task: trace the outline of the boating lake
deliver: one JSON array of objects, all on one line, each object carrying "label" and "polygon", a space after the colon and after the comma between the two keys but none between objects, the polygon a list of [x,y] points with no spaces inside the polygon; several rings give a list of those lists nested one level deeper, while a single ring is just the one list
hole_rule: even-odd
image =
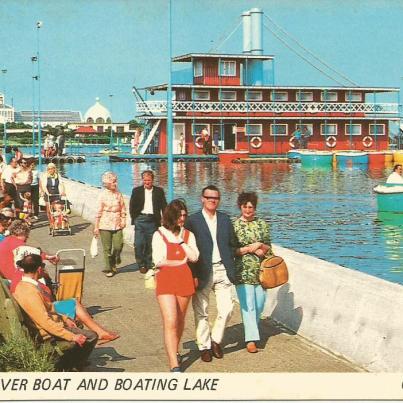
[{"label": "boating lake", "polygon": [[[200,190],[208,184],[218,185],[222,192],[222,199],[220,209],[234,217],[240,214],[235,201],[240,190],[253,190],[259,194],[258,215],[270,221],[272,239],[274,243],[394,282],[403,284],[403,215],[378,215],[375,195],[372,190],[377,184],[385,182],[386,177],[391,171],[391,167],[370,168],[366,165],[359,167],[308,169],[303,167],[298,163],[261,163],[221,165],[215,162],[176,162],[174,166],[175,197],[181,197],[186,200],[190,213],[200,208]],[[145,169],[152,169],[156,175],[156,183],[167,189],[167,166],[166,162],[138,163],[124,162],[111,164],[106,156],[95,156],[87,155],[87,162],[80,164],[62,164],[59,169],[64,176],[97,186],[101,186],[100,177],[105,170],[115,171],[119,178],[119,188],[125,195],[130,195],[132,187],[141,184],[141,172]],[[96,152],[104,147],[89,147],[80,151]]]}]

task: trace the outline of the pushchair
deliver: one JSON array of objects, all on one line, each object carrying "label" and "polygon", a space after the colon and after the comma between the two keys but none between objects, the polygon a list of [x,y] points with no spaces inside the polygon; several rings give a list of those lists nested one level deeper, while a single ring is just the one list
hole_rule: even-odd
[{"label": "pushchair", "polygon": [[49,203],[49,210],[48,214],[49,222],[49,233],[53,236],[60,234],[72,233],[71,228],[69,224],[68,214],[70,214],[70,210],[69,203],[66,197],[62,197],[61,195],[51,195]]},{"label": "pushchair", "polygon": [[60,258],[59,262],[55,266],[55,281],[53,289],[57,300],[58,301],[74,298],[81,302],[83,291],[85,268],[86,260],[85,262],[86,254],[85,249],[62,249],[57,251],[56,256]]}]

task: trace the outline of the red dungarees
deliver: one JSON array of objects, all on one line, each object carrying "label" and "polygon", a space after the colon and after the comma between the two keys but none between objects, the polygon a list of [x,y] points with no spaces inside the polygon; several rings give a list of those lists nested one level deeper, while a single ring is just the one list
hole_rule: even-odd
[{"label": "red dungarees", "polygon": [[[159,267],[159,270],[156,275],[156,295],[169,294],[181,296],[192,296],[195,292],[194,282],[191,271],[187,263],[177,266],[163,266]],[[184,259],[186,255],[181,245],[169,242],[167,238],[159,231],[160,234],[167,247],[167,260],[180,260]],[[187,243],[189,236],[189,231],[184,230],[184,242]]]}]

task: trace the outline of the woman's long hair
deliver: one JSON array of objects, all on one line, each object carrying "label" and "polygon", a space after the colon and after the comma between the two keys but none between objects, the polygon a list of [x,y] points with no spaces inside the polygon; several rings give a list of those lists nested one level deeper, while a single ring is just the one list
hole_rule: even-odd
[{"label": "woman's long hair", "polygon": [[185,202],[181,199],[175,199],[168,204],[165,208],[163,212],[162,219],[162,225],[167,229],[173,233],[179,233],[180,227],[178,224],[178,220],[181,216],[182,209],[187,213],[188,211]]}]

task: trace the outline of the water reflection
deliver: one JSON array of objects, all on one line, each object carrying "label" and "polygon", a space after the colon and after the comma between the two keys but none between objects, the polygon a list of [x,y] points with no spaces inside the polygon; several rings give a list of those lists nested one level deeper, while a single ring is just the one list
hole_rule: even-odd
[{"label": "water reflection", "polygon": [[[175,197],[184,197],[192,213],[200,208],[200,193],[202,188],[211,183],[219,186],[223,195],[220,208],[235,218],[239,213],[236,203],[238,193],[243,190],[256,190],[259,195],[258,214],[269,221],[272,227],[272,236],[275,243],[348,267],[403,284],[402,269],[403,255],[402,244],[403,234],[402,223],[390,223],[377,216],[376,198],[372,191],[373,187],[384,181],[390,170],[384,168],[368,169],[368,166],[330,167],[314,169],[304,169],[301,164],[271,163],[232,164],[223,165],[207,162],[176,162],[174,166],[174,175]],[[118,174],[120,190],[129,196],[133,187],[141,184],[141,172],[145,169],[152,169],[156,175],[156,183],[167,189],[167,164],[163,162],[141,163],[111,163],[105,158],[88,157],[86,164],[65,164],[60,170],[66,176],[99,186],[101,173],[106,170],[112,170]]]},{"label": "water reflection", "polygon": [[384,212],[378,212],[378,226],[380,233],[380,237],[384,243],[385,251],[386,256],[389,262],[389,275],[387,278],[399,283],[403,284],[403,214],[390,213]]}]

